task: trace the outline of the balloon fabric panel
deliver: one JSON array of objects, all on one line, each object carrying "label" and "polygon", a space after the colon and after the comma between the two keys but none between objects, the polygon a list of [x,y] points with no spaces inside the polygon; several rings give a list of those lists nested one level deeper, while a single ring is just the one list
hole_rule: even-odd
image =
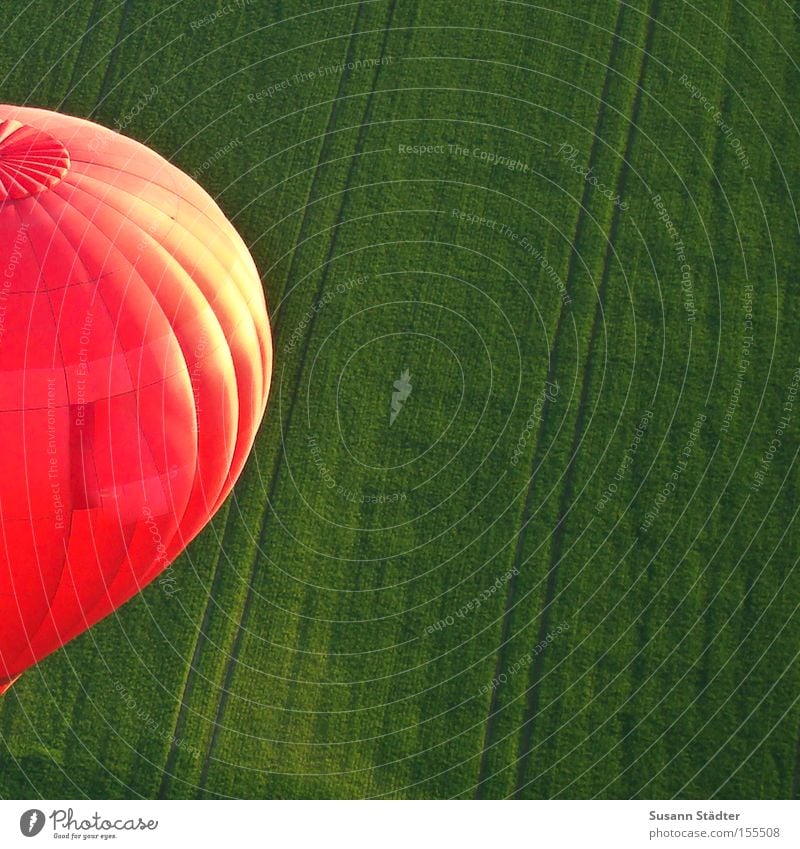
[{"label": "balloon fabric panel", "polygon": [[271,373],[271,338],[261,282],[245,243],[211,198],[194,181],[145,146],[85,120],[33,108],[0,105],[0,234],[5,264],[0,270],[0,440],[14,447],[0,480],[0,693],[20,673],[118,608],[160,574],[199,532],[228,495],[249,454],[266,405]]}]

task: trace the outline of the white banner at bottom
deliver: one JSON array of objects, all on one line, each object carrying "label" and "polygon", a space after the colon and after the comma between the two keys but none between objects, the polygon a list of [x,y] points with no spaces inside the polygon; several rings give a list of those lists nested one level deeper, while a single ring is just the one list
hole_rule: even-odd
[{"label": "white banner at bottom", "polygon": [[0,801],[0,846],[5,847],[87,843],[156,849],[188,846],[259,847],[324,847],[328,849],[434,849],[439,846],[484,849],[507,839],[522,847],[645,847],[773,847],[779,849],[800,847],[800,802],[784,801],[495,801],[146,801],[52,801]]}]

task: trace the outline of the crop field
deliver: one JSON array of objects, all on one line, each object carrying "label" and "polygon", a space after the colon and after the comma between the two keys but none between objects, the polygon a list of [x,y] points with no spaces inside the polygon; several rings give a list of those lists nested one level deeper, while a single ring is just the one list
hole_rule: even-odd
[{"label": "crop field", "polygon": [[22,676],[0,701],[0,798],[800,798],[800,607],[798,461],[800,426],[800,224],[795,195],[800,185],[800,9],[784,0],[642,0],[441,2],[437,0],[134,2],[32,0],[4,5],[0,59],[1,102],[40,106],[86,117],[140,140],[192,175],[216,200],[247,241],[263,279],[275,345],[272,391],[255,449],[231,499],[163,577],[113,615]]}]

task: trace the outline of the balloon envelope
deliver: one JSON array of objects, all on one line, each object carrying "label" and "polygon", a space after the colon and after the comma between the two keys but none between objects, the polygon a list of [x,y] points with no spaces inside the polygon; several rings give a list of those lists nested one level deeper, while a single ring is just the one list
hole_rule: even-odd
[{"label": "balloon envelope", "polygon": [[0,491],[0,693],[24,670],[116,609],[160,574],[209,520],[230,491],[248,455],[265,408],[271,373],[271,337],[261,281],[246,245],[209,195],[193,180],[149,148],[86,120],[38,109],[0,105],[0,442],[5,448]]}]

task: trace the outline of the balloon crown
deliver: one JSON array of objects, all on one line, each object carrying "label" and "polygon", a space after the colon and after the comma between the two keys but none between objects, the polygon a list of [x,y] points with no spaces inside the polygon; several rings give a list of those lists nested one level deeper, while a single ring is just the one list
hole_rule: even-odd
[{"label": "balloon crown", "polygon": [[70,156],[64,145],[47,132],[9,118],[0,122],[0,201],[17,200],[49,190],[64,178],[70,167]]}]

